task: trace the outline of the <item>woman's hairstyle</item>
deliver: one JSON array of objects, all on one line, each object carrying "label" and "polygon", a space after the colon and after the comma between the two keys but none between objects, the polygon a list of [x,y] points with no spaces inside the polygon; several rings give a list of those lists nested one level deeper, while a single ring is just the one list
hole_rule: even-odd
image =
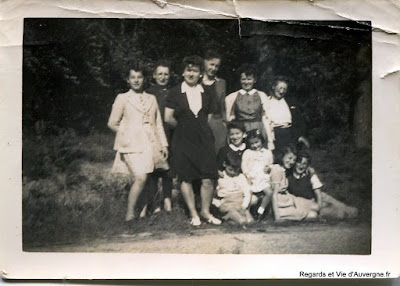
[{"label": "woman's hairstyle", "polygon": [[144,65],[141,64],[137,62],[132,62],[127,65],[127,68],[125,74],[125,78],[128,78],[130,74],[130,71],[133,70],[136,72],[141,72],[146,79],[147,75],[147,71]]},{"label": "woman's hairstyle", "polygon": [[194,55],[190,56],[188,56],[183,59],[182,64],[182,71],[183,71],[190,65],[199,67],[201,73],[203,73],[203,60],[200,56]]},{"label": "woman's hairstyle", "polygon": [[154,73],[158,67],[162,66],[163,67],[167,67],[170,71],[171,69],[171,65],[170,61],[169,61],[165,59],[161,59],[155,63],[154,68]]},{"label": "woman's hairstyle", "polygon": [[276,161],[279,165],[283,165],[283,157],[288,154],[292,153],[297,156],[297,150],[296,145],[292,144],[289,144],[281,149],[281,150],[277,152]]},{"label": "woman's hairstyle", "polygon": [[256,80],[257,78],[257,70],[255,66],[255,65],[250,64],[246,63],[242,65],[241,65],[238,70],[238,73],[239,79],[243,73],[244,74],[247,76],[253,76]]},{"label": "woman's hairstyle", "polygon": [[225,165],[236,169],[239,170],[241,169],[241,159],[240,155],[237,154],[233,152],[228,152],[224,161]]},{"label": "woman's hairstyle", "polygon": [[288,86],[289,84],[289,80],[286,76],[280,75],[276,76],[275,76],[272,81],[272,87],[275,87],[278,83],[279,82],[285,82]]},{"label": "woman's hairstyle", "polygon": [[247,132],[246,142],[248,147],[250,146],[249,144],[249,140],[253,138],[257,138],[261,140],[261,141],[263,145],[265,143],[265,139],[262,134],[260,130],[258,129],[253,129]]},{"label": "woman's hairstyle", "polygon": [[207,49],[204,54],[204,59],[207,60],[216,59],[220,59],[222,58],[221,54],[217,51],[213,49]]},{"label": "woman's hairstyle", "polygon": [[304,158],[307,159],[308,164],[312,163],[311,162],[311,155],[309,151],[305,149],[301,150],[297,153],[297,161],[302,161],[300,160]]},{"label": "woman's hairstyle", "polygon": [[245,128],[242,122],[236,121],[232,121],[227,124],[227,126],[228,134],[231,129],[238,129],[242,131],[244,133],[246,132]]}]

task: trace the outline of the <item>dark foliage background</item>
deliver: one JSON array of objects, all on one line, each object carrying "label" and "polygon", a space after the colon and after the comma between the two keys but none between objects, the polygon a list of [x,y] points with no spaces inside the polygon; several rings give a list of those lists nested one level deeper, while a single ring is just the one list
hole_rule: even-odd
[{"label": "dark foliage background", "polygon": [[173,65],[172,85],[180,81],[181,69],[180,64],[183,57],[192,54],[202,55],[205,49],[210,47],[219,49],[223,55],[223,62],[219,75],[227,80],[229,92],[239,88],[239,81],[235,71],[244,61],[256,64],[259,70],[258,89],[270,92],[271,80],[275,75],[285,75],[292,79],[288,96],[294,96],[302,103],[309,122],[309,130],[313,143],[322,143],[340,134],[345,140],[351,132],[354,107],[365,85],[370,89],[371,77],[371,38],[370,27],[367,23],[344,22],[265,22],[249,20],[149,20],[95,19],[26,19],[24,33],[23,106],[24,134],[31,131],[38,120],[45,122],[46,132],[53,133],[62,128],[71,128],[80,133],[86,134],[93,130],[104,132],[112,103],[117,93],[128,89],[123,77],[128,62],[134,61],[146,64],[151,75],[152,65],[161,58],[170,59]]}]

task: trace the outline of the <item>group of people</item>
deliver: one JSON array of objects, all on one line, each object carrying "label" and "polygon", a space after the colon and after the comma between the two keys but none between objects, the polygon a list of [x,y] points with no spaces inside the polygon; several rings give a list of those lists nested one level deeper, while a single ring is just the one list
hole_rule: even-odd
[{"label": "group of people", "polygon": [[[169,88],[170,68],[169,62],[161,61],[156,64],[153,74],[154,84],[144,91],[145,75],[143,67],[131,65],[127,71],[127,81],[130,87],[129,91],[118,95],[113,105],[108,125],[116,134],[114,148],[117,152],[112,171],[126,173],[135,178],[129,193],[125,221],[130,222],[136,218],[138,213],[143,217],[146,213],[146,208],[157,192],[157,184],[161,179],[165,211],[171,211],[171,193],[174,177],[180,184],[180,189],[190,215],[190,224],[197,227],[203,222],[218,225],[222,222],[210,212],[211,205],[218,207],[223,219],[242,225],[264,219],[270,212],[276,221],[314,219],[318,216],[353,217],[357,215],[357,209],[343,204],[322,191],[322,185],[314,169],[310,166],[311,160],[308,141],[305,136],[305,126],[295,104],[286,101],[285,97],[288,87],[288,80],[278,75],[272,83],[272,96],[254,88],[258,76],[253,65],[243,64],[238,71],[241,89],[226,96],[226,81],[217,77],[222,56],[213,50],[207,50],[203,59],[197,55],[185,57],[182,64],[183,82],[175,87]],[[199,213],[195,205],[196,191],[200,192],[201,207]],[[144,203],[137,209],[142,189],[146,189]],[[161,206],[155,206],[154,211],[159,211]]]}]

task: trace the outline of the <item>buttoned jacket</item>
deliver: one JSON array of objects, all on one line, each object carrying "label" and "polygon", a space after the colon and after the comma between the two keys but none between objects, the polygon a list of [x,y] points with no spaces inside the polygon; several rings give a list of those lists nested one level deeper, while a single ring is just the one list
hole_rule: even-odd
[{"label": "buttoned jacket", "polygon": [[159,145],[160,148],[168,146],[163,126],[161,114],[155,96],[154,96],[143,91],[141,102],[137,93],[136,95],[131,89],[128,92],[120,94],[116,97],[108,123],[108,126],[117,133],[114,145],[114,149],[122,153],[128,153],[143,152],[149,144],[155,143]]}]

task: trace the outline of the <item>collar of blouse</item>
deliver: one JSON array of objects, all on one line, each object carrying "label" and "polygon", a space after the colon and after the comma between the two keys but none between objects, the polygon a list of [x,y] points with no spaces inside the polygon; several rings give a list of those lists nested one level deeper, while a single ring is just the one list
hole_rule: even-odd
[{"label": "collar of blouse", "polygon": [[300,179],[307,176],[309,173],[309,171],[307,170],[301,174],[298,174],[294,172],[292,174],[294,178],[299,179]]},{"label": "collar of blouse", "polygon": [[216,82],[219,82],[220,80],[220,78],[216,77],[214,77],[214,78],[210,80],[211,79],[205,80],[204,77],[202,83],[207,86],[211,86],[212,85]]},{"label": "collar of blouse", "polygon": [[240,88],[239,93],[243,95],[247,93],[247,94],[252,95],[258,91],[255,89],[253,89],[249,91],[245,91],[244,89],[241,89]]},{"label": "collar of blouse", "polygon": [[196,84],[198,85],[192,87],[190,86],[185,82],[183,82],[181,86],[181,92],[184,93],[199,93],[199,94],[204,92],[204,91],[203,87],[199,84]]},{"label": "collar of blouse", "polygon": [[131,90],[130,90],[127,98],[129,103],[135,107],[137,109],[142,112],[147,112],[151,107],[153,103],[152,97],[151,97],[145,92],[141,93],[137,93]]},{"label": "collar of blouse", "polygon": [[241,145],[237,147],[234,145],[230,143],[229,146],[233,151],[242,151],[246,149],[246,145],[247,144],[243,143]]}]

